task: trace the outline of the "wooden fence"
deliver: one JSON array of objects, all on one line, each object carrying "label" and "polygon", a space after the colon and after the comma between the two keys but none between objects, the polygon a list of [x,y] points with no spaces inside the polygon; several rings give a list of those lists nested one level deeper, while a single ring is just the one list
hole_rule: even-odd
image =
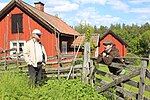
[{"label": "wooden fence", "polygon": [[[59,55],[53,56],[49,56],[48,59],[49,62],[47,62],[47,66],[43,67],[43,71],[44,77],[51,78],[56,77],[54,78],[59,77],[66,77],[68,80],[71,76],[72,78],[77,77],[81,77],[82,69],[82,64],[75,65],[76,62],[82,63],[83,59],[81,58],[75,58],[74,60],[74,55],[72,54],[61,54],[58,56]],[[27,70],[27,65],[24,60],[22,56],[22,54],[17,54],[17,53],[11,56],[10,56],[7,54],[11,51],[16,51],[16,49],[9,49],[11,50],[7,50],[0,52],[0,54],[4,54],[4,56],[0,57],[0,71],[1,73],[6,70],[17,69],[15,68],[20,69],[21,72],[25,72],[26,74]],[[56,68],[52,68],[54,67],[50,68],[50,64],[51,65],[55,65],[58,67]],[[61,65],[66,64],[65,67]],[[47,67],[48,65],[49,67]]]},{"label": "wooden fence", "polygon": [[[96,91],[100,93],[108,93],[106,94],[116,98],[118,100],[124,100],[125,98],[124,99],[125,96],[131,98],[139,100],[150,100],[150,96],[146,97],[144,93],[146,92],[150,94],[150,83],[146,82],[148,80],[149,82],[150,78],[150,72],[148,68],[148,62],[150,59],[146,58],[131,58],[134,59],[140,59],[142,62],[141,66],[137,67],[135,67],[131,65],[120,64],[116,63],[112,63],[112,65],[111,66],[119,68],[123,66],[125,66],[125,70],[128,72],[126,74],[120,77],[112,74],[108,72],[104,71],[97,67],[94,61],[90,59],[90,51],[89,47],[90,47],[88,43],[86,43],[85,46],[84,57],[84,61],[80,59],[80,60],[83,64],[84,65],[80,64],[76,65],[74,62],[78,59],[70,59],[70,61],[64,60],[61,61],[59,60],[52,63],[50,62],[47,64],[58,64],[63,63],[70,62],[70,66],[66,67],[52,68],[44,68],[43,71],[44,75],[45,73],[45,77],[51,78],[62,77],[67,77],[67,79],[69,79],[71,75],[72,78],[77,77],[82,77],[82,82],[84,82],[88,84],[90,84],[96,87]],[[24,69],[26,65],[22,64],[23,62],[22,58],[17,58],[13,61],[9,61],[5,58],[10,58],[5,56],[3,62],[3,57],[1,60],[2,64],[7,65],[7,69],[9,69],[8,64],[16,62],[15,64],[18,64],[16,67],[21,69],[22,72],[26,72],[28,70]],[[128,85],[137,89],[137,92],[132,91],[126,88],[125,85]],[[59,59],[64,59],[68,57],[72,57],[69,55],[59,55]],[[53,57],[48,57],[48,59],[58,59],[57,55]],[[105,78],[105,77],[111,80],[109,81],[107,81],[103,79]],[[115,93],[118,92],[122,94],[120,96]],[[117,92],[112,92],[111,90],[112,88]],[[138,80],[133,80],[134,77],[138,78]],[[96,76],[103,76],[104,78],[98,77]]]},{"label": "wooden fence", "polygon": [[[150,71],[149,71],[147,63],[149,59],[148,58],[144,59],[142,57],[142,65],[140,67],[136,67],[129,65],[114,63],[111,64],[111,66],[118,68],[122,67],[120,66],[125,66],[125,70],[128,72],[124,75],[119,77],[120,76],[117,76],[105,71],[102,71],[101,68],[96,67],[91,60],[89,66],[85,67],[88,69],[91,70],[86,73],[90,72],[86,77],[88,80],[83,82],[85,82],[91,84],[96,87],[97,92],[102,93],[106,93],[113,97],[114,97],[118,100],[122,100],[126,99],[123,97],[129,98],[133,98],[137,100],[150,100],[150,83],[149,84],[145,81],[149,81],[150,82]],[[130,86],[128,87],[132,87],[136,88],[137,92],[136,94],[135,91],[132,91],[123,86],[127,85],[126,84]],[[114,93],[109,89],[111,88],[111,89],[113,88],[117,92]],[[136,77],[140,79],[137,80],[134,80],[132,79]],[[147,92],[148,97],[145,96],[144,93]],[[119,92],[122,95],[117,95],[115,94]],[[108,81],[104,80],[106,77]],[[99,77],[97,76],[101,76],[104,78]],[[133,58],[136,59],[140,59],[138,58]],[[100,64],[99,66],[101,66]],[[83,72],[85,73],[87,72]]]}]

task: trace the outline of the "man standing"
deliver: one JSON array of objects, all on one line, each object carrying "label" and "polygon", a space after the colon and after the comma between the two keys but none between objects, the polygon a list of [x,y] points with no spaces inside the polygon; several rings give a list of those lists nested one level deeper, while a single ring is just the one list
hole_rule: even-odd
[{"label": "man standing", "polygon": [[108,65],[109,71],[115,75],[119,75],[120,76],[124,74],[125,74],[125,72],[124,68],[116,68],[112,66],[110,66],[112,62],[121,63],[123,63],[123,60],[119,58],[114,58],[116,57],[120,57],[119,52],[120,51],[116,48],[115,44],[113,44],[112,40],[106,40],[105,42],[104,40],[103,46],[104,44],[104,48],[105,50],[100,54],[99,55],[96,61],[99,62],[103,63],[107,65]]},{"label": "man standing", "polygon": [[41,80],[42,76],[42,66],[45,66],[46,65],[47,57],[44,47],[41,43],[40,40],[41,34],[42,34],[40,30],[36,29],[35,28],[32,32],[32,38],[25,44],[23,52],[24,56],[24,58],[26,62],[28,65],[28,70],[31,81],[30,85],[31,84],[40,85]]}]

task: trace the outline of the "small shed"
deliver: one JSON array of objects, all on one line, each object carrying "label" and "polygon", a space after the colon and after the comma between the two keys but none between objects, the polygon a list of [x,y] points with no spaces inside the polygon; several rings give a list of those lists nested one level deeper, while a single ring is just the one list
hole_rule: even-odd
[{"label": "small shed", "polygon": [[111,30],[107,30],[109,31],[107,32],[102,36],[100,40],[98,49],[98,53],[101,53],[104,49],[103,42],[108,39],[112,40],[113,41],[113,45],[114,43],[119,51],[120,56],[125,56],[127,52],[127,48],[128,44],[125,42]]}]

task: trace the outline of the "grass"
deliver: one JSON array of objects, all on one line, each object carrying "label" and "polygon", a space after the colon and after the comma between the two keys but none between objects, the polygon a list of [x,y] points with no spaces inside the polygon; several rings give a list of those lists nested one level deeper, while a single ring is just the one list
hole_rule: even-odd
[{"label": "grass", "polygon": [[80,79],[72,79],[68,80],[64,79],[51,79],[47,81],[43,85],[39,87],[35,87],[28,85],[29,79],[25,73],[18,73],[10,71],[4,71],[3,74],[0,75],[0,100],[99,100],[97,99],[101,98],[101,100],[107,100],[107,98],[102,95],[97,93],[95,90],[95,88],[88,84],[82,83]]}]

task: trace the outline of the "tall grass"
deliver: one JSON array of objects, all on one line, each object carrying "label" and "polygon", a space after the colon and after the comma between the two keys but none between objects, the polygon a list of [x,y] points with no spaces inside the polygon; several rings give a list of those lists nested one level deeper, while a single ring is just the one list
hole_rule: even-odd
[{"label": "tall grass", "polygon": [[26,74],[19,73],[6,71],[6,72],[0,75],[0,100],[106,100],[108,99],[104,97],[96,92],[95,93],[95,88],[90,85],[82,83],[81,80],[77,79],[68,80],[62,79],[52,79],[47,81],[43,86],[39,87],[30,87],[28,84],[29,79],[28,78]]}]

